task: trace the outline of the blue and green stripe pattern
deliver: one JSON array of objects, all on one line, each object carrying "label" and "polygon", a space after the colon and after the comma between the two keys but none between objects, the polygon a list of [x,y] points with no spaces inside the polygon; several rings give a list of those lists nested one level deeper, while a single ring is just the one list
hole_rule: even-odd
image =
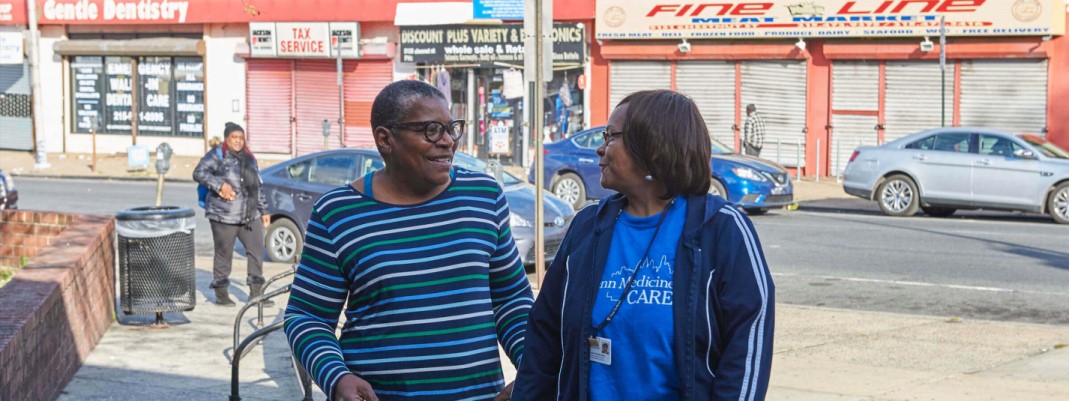
[{"label": "blue and green stripe pattern", "polygon": [[[285,314],[285,330],[292,350],[328,397],[339,379],[350,371],[370,383],[381,400],[491,400],[504,384],[498,348],[499,342],[515,366],[520,364],[528,313],[534,300],[509,228],[509,212],[503,191],[492,177],[458,168],[449,189],[430,201],[409,207],[381,203],[347,185],[326,193],[316,203],[306,231],[306,240]],[[342,311],[346,317],[340,331],[336,331]]]}]

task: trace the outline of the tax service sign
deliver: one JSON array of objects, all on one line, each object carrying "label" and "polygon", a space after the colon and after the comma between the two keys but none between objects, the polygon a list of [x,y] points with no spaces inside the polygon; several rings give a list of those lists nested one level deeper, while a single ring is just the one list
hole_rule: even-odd
[{"label": "tax service sign", "polygon": [[939,36],[941,18],[945,18],[946,34],[950,36],[1033,36],[1061,35],[1065,33],[1065,0],[767,0],[763,1],[609,0],[596,0],[595,20],[598,39],[649,39],[684,38],[717,39],[828,37],[906,37]]}]

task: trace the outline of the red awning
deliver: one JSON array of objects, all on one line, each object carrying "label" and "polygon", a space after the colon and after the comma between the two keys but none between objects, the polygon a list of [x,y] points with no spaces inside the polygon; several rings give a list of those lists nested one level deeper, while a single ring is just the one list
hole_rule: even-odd
[{"label": "red awning", "polygon": [[27,21],[26,4],[25,0],[0,0],[0,25],[25,25]]}]

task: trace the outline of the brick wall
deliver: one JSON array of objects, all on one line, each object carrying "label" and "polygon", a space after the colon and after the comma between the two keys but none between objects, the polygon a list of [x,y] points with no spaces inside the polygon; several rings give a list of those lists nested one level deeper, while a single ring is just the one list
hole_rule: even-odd
[{"label": "brick wall", "polygon": [[4,211],[0,215],[0,244],[8,256],[29,256],[29,262],[0,292],[0,400],[55,400],[113,321],[115,296],[114,287],[115,275],[114,217],[108,216],[59,214],[50,212]]},{"label": "brick wall", "polygon": [[18,211],[2,211],[0,218],[0,265],[11,266],[20,266],[23,259],[31,259],[43,248],[51,244],[53,239],[65,228],[69,225],[73,215],[53,212]]}]

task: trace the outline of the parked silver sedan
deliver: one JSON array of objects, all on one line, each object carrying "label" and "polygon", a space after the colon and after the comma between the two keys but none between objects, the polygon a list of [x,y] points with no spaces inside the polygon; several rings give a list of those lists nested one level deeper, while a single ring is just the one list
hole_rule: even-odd
[{"label": "parked silver sedan", "polygon": [[893,216],[911,216],[921,209],[930,216],[945,217],[960,209],[989,209],[1047,213],[1059,223],[1069,224],[1069,153],[1039,136],[1024,134],[1015,135],[984,129],[962,128],[943,128],[919,132],[876,147],[862,147],[854,151],[844,173],[844,189],[847,193],[876,202],[885,214]]}]

